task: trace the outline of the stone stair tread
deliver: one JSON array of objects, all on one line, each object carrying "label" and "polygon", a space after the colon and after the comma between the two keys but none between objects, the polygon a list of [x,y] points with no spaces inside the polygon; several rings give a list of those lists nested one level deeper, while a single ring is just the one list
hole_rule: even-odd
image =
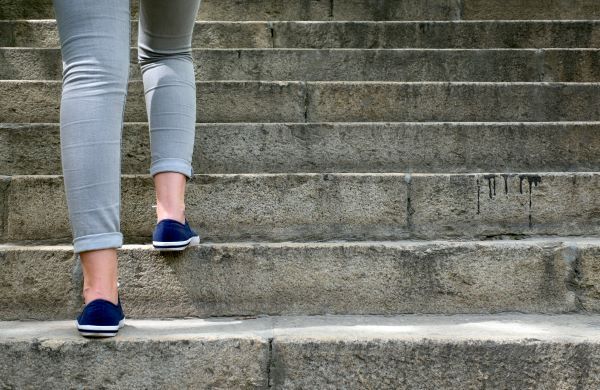
[{"label": "stone stair tread", "polygon": [[[454,240],[341,241],[285,242],[252,241],[219,243],[204,242],[181,253],[160,254],[148,244],[127,244],[119,249],[120,289],[125,311],[130,318],[155,318],[160,317],[319,314],[370,314],[435,313],[440,314],[518,312],[539,313],[598,312],[600,280],[597,274],[597,259],[600,253],[600,236],[539,236],[525,239]],[[0,247],[3,271],[0,275],[0,319],[63,319],[73,317],[81,308],[81,271],[71,245],[3,243]]]},{"label": "stone stair tread", "polygon": [[117,337],[94,341],[78,335],[74,319],[83,306],[81,261],[73,250],[60,158],[59,117],[62,71],[60,44],[51,0],[0,0],[0,189],[0,388],[391,388],[600,388],[600,167],[600,8],[597,0],[251,0],[203,0],[192,37],[198,96],[193,180],[186,187],[186,215],[202,242],[182,252],[158,252],[150,243],[155,220],[155,194],[150,174],[149,131],[140,72],[136,59],[139,0],[131,0],[130,72],[124,121],[121,226],[125,244],[118,250],[120,292],[127,320]]},{"label": "stone stair tread", "polygon": [[[593,82],[600,81],[600,70],[594,66],[600,59],[600,49],[589,48],[579,49],[489,49],[369,48],[365,49],[349,48],[245,48],[237,49],[195,48],[192,52],[198,80],[266,80],[373,81],[493,81],[504,82],[517,81]],[[0,80],[61,80],[63,76],[60,48],[0,48]],[[129,80],[141,80],[141,72],[136,60],[136,49],[132,49],[130,55],[133,61],[130,67]]]},{"label": "stone stair tread", "polygon": [[[376,81],[261,81],[242,80],[238,81],[196,81],[197,94],[197,120],[203,122],[313,122],[334,121],[345,122],[368,121],[547,121],[600,120],[600,106],[594,102],[600,101],[600,83],[518,82],[410,82]],[[62,81],[48,81],[0,81],[0,105],[6,108],[0,114],[0,122],[58,122]],[[125,121],[146,121],[147,113],[143,97],[142,81],[131,81],[128,85]]]},{"label": "stone stair tread", "polygon": [[372,386],[394,389],[400,381],[409,386],[423,388],[455,388],[458,383],[463,387],[523,388],[527,386],[596,388],[600,385],[596,364],[600,351],[600,315],[537,315],[506,313],[495,315],[466,315],[444,316],[415,315],[383,316],[364,315],[284,316],[249,318],[228,317],[224,318],[129,320],[116,337],[100,341],[84,339],[77,334],[73,321],[19,322],[0,322],[0,345],[4,358],[0,366],[0,376],[4,385],[10,387],[36,386],[75,387],[129,387],[191,386],[195,387],[318,388],[326,381],[343,387]]},{"label": "stone stair tread", "polygon": [[[267,315],[194,318],[190,317],[184,318],[126,319],[126,325],[113,340],[126,341],[134,343],[153,340],[255,338],[277,342],[279,338],[288,341],[295,339],[325,342],[370,340],[457,341],[489,341],[526,343],[531,341],[560,343],[571,342],[589,342],[600,345],[600,314],[534,314],[506,312],[495,314],[462,314],[444,315],[422,314],[382,315],[325,315],[271,316]],[[44,342],[70,340],[82,345],[82,341],[71,320],[49,321],[18,321],[0,321],[0,341],[6,344],[23,340]]]},{"label": "stone stair tread", "polygon": [[[417,21],[405,22],[383,21],[342,21],[312,22],[287,21],[213,22],[198,22],[194,31],[192,46],[221,48],[262,47],[268,48],[279,47],[356,47],[360,48],[429,47],[479,48],[484,47],[528,48],[561,47],[600,47],[600,20],[542,21]],[[56,22],[52,20],[20,20],[14,21],[0,20],[0,46],[31,46],[58,47],[59,43]],[[136,22],[132,22],[132,47],[137,44]]]},{"label": "stone stair tread", "polygon": [[[205,239],[212,241],[242,241],[250,239],[283,241],[292,240],[347,239],[354,240],[375,239],[483,237],[513,234],[528,236],[542,234],[586,235],[600,233],[597,217],[600,209],[600,197],[592,196],[600,190],[600,172],[549,172],[427,173],[394,172],[390,173],[280,173],[195,175],[187,187],[187,216]],[[0,182],[0,194],[4,200],[2,234],[4,241],[21,240],[62,239],[71,235],[66,207],[62,176],[58,175],[4,176]],[[155,190],[150,175],[122,175],[122,230],[127,239],[152,236]]]},{"label": "stone stair tread", "polygon": [[[264,241],[256,240],[221,242],[201,241],[200,247],[238,248],[257,247],[280,248],[316,247],[324,248],[345,246],[352,247],[359,247],[378,246],[391,247],[439,245],[469,245],[519,247],[529,245],[544,245],[567,244],[600,246],[600,235],[535,235],[524,237],[510,236],[485,239],[463,238],[417,239],[373,240],[334,240],[276,241]],[[43,242],[45,241],[17,242],[8,241],[0,243],[0,250],[17,251],[72,251],[73,247],[69,241]],[[154,251],[151,243],[126,243],[118,250],[123,251],[133,251],[137,250]],[[192,252],[194,247],[189,247]],[[182,254],[189,252],[185,250]]]},{"label": "stone stair tread", "polygon": [[[568,122],[357,122],[203,123],[197,123],[193,167],[195,172],[201,174],[225,173],[342,172],[402,172],[443,173],[505,171],[525,172],[550,171],[600,171],[600,122]],[[59,123],[0,123],[0,175],[15,175],[58,174],[62,172],[60,153]],[[146,174],[150,166],[150,146],[148,124],[144,122],[125,122],[123,132],[122,155],[122,174]]]},{"label": "stone stair tread", "polygon": [[[203,0],[196,19],[221,20],[255,20],[259,19],[286,20],[294,19],[307,20],[352,20],[356,19],[389,20],[419,20],[424,19],[453,20],[486,19],[550,19],[554,18],[567,19],[589,19],[600,18],[600,10],[595,0],[562,1],[558,0],[545,1],[541,0],[463,0],[459,1],[447,0],[401,0],[382,2],[369,0],[341,1],[322,1],[306,0],[281,2],[277,0],[250,2],[214,0]],[[33,3],[29,0],[2,0],[0,18],[42,18],[55,16],[51,0],[39,0]],[[137,16],[140,1],[134,1],[129,4],[132,18]]]}]

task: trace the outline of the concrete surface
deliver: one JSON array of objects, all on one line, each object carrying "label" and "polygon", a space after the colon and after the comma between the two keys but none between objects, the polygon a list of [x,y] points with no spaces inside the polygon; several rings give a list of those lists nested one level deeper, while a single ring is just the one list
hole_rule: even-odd
[{"label": "concrete surface", "polygon": [[77,335],[73,322],[0,322],[0,349],[6,358],[0,361],[0,383],[5,387],[34,387],[43,385],[56,387],[153,388],[210,387],[229,388],[380,388],[416,387],[430,389],[500,387],[565,389],[580,386],[587,388],[598,387],[600,380],[599,317],[580,315],[545,316],[541,315],[506,314],[490,316],[366,316],[266,317],[251,319],[225,318],[175,320],[126,320],[126,325],[115,338],[104,340],[87,340]]},{"label": "concrete surface", "polygon": [[[596,49],[365,49],[331,49],[193,49],[193,55],[197,80],[271,80],[344,81],[478,81],[501,82],[521,81],[572,82],[600,82],[600,69],[596,66],[600,61],[600,50]],[[30,48],[0,48],[0,79],[15,80],[62,80],[62,62],[60,49]],[[133,60],[129,70],[130,80],[141,80],[140,69],[136,59],[137,49],[132,49],[130,56]]]},{"label": "concrete surface", "polygon": [[[375,0],[363,0],[341,1],[298,0],[283,2],[272,0],[257,2],[242,2],[215,0],[203,0],[198,15],[198,20],[408,20],[513,19],[596,19],[600,17],[600,11],[595,0],[553,0],[549,1],[539,0],[461,0],[393,0],[384,2]],[[1,0],[0,5],[0,19],[20,19],[25,18],[43,19],[55,17],[51,0]],[[137,18],[139,0],[135,0],[131,2],[131,18]]]},{"label": "concrete surface", "polygon": [[[600,83],[511,83],[479,82],[403,82],[349,81],[200,81],[196,83],[197,95],[197,122],[313,122],[462,121],[502,122],[523,121],[600,121],[600,105],[594,103],[600,100]],[[16,123],[55,122],[59,121],[62,81],[0,81],[0,104],[6,108],[0,115],[0,121]],[[128,87],[124,121],[145,123],[147,116],[141,81],[131,81]]]},{"label": "concrete surface", "polygon": [[[373,172],[457,173],[492,172],[545,172],[600,171],[600,122],[457,123],[375,122],[339,123],[197,123],[193,164],[194,172],[200,174],[262,173]],[[13,175],[46,175],[61,174],[59,123],[13,124],[0,124],[0,174]],[[149,130],[147,123],[124,123],[122,149],[122,174],[144,174],[149,172],[150,162]]]},{"label": "concrete surface", "polygon": [[[511,311],[556,313],[582,311],[598,312],[600,282],[596,276],[599,239],[555,237],[541,239],[470,241],[388,241],[279,243],[249,242],[220,244],[205,243],[181,253],[161,254],[147,245],[126,245],[119,250],[121,293],[126,314],[134,318],[275,314],[322,314],[489,313]],[[0,319],[63,319],[73,317],[81,309],[81,270],[70,246],[21,246],[5,244],[0,247],[0,257],[4,270],[0,277]]]},{"label": "concrete surface", "polygon": [[[186,217],[204,239],[217,242],[255,240],[263,241],[362,240],[394,240],[408,238],[467,238],[486,239],[504,235],[516,237],[538,235],[592,235],[600,233],[598,218],[600,211],[600,175],[595,172],[527,172],[523,173],[430,174],[418,173],[316,173],[197,175],[186,185]],[[71,235],[62,176],[12,176],[4,190],[4,241],[46,240],[51,239],[70,243]],[[123,175],[121,185],[122,190],[121,229],[128,243],[147,243],[155,224],[155,193],[150,175]]]}]

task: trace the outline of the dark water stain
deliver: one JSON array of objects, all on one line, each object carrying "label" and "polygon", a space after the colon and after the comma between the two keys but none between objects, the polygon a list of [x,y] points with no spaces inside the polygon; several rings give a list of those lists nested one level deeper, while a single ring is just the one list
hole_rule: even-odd
[{"label": "dark water stain", "polygon": [[484,175],[484,177],[488,182],[489,196],[492,200],[495,195],[496,197],[496,175],[490,174],[492,175]]},{"label": "dark water stain", "polygon": [[529,223],[529,228],[532,228],[533,225],[532,220],[532,190],[533,186],[537,187],[540,182],[541,184],[541,176],[537,175],[519,175],[520,182],[519,183],[519,188],[521,195],[523,192],[523,182],[526,178],[529,186],[529,213],[528,217]]},{"label": "dark water stain", "polygon": [[502,174],[501,176],[503,177],[504,181],[504,187],[505,193],[507,196],[508,192],[508,179],[510,175],[508,174]]},{"label": "dark water stain", "polygon": [[478,179],[476,180],[477,188],[477,214],[480,214],[480,194],[481,190],[480,185],[480,180]]}]

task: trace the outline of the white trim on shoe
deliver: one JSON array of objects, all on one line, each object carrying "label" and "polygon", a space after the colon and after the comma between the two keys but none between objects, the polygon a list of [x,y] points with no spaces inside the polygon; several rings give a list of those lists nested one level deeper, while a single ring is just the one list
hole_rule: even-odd
[{"label": "white trim on shoe", "polygon": [[107,331],[113,330],[117,330],[123,327],[124,325],[124,320],[126,319],[122,318],[124,319],[120,320],[118,325],[101,326],[95,325],[80,325],[77,321],[77,325],[78,329],[83,330],[109,330]]},{"label": "white trim on shoe", "polygon": [[175,241],[167,242],[153,241],[153,246],[158,247],[157,249],[164,250],[180,250],[184,249],[188,246],[194,246],[199,245],[200,241],[199,236],[193,236],[188,239],[183,241]]},{"label": "white trim on shoe", "polygon": [[114,326],[81,325],[79,324],[77,320],[75,322],[80,335],[85,336],[104,337],[108,337],[115,336],[120,328],[124,327],[125,323],[125,318],[121,319],[118,325]]}]

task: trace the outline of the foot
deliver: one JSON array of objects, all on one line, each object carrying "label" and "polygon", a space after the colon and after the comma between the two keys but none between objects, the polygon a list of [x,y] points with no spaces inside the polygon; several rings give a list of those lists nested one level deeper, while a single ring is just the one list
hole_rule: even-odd
[{"label": "foot", "polygon": [[97,299],[86,304],[81,313],[77,318],[76,322],[79,333],[85,337],[111,337],[116,335],[119,329],[123,327],[125,318],[119,298],[117,305],[109,301],[102,299]]},{"label": "foot", "polygon": [[153,244],[154,248],[163,251],[179,251],[183,250],[189,246],[195,246],[199,245],[200,239],[199,235],[190,227],[186,218],[183,223],[173,219],[162,219],[156,226],[153,233]]}]

